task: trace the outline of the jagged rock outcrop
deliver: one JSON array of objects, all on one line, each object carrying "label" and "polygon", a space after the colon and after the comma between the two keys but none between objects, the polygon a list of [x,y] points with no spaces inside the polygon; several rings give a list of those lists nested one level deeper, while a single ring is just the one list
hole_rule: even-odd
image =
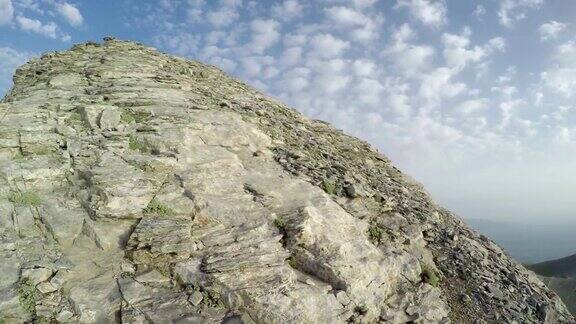
[{"label": "jagged rock outcrop", "polygon": [[43,321],[69,322],[176,323],[302,323],[373,322],[396,323],[574,323],[562,302],[531,273],[507,256],[497,245],[470,230],[461,220],[434,204],[423,190],[366,143],[343,134],[323,122],[311,120],[231,78],[214,67],[165,55],[138,44],[108,39],[102,44],[90,43],[74,46],[70,51],[46,54],[18,69],[13,87],[0,106],[0,318],[8,322]]}]

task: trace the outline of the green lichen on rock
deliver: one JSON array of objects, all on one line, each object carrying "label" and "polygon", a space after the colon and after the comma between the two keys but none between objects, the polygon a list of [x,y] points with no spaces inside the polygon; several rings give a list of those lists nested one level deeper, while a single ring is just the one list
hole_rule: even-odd
[{"label": "green lichen on rock", "polygon": [[152,199],[145,209],[143,210],[144,214],[153,214],[161,216],[168,216],[173,214],[174,212],[171,208],[163,204],[156,199]]},{"label": "green lichen on rock", "polygon": [[376,222],[372,221],[369,225],[367,234],[369,239],[373,244],[378,245],[381,243],[384,237],[384,231]]},{"label": "green lichen on rock", "polygon": [[324,180],[322,183],[322,189],[327,193],[331,195],[336,194],[336,184],[333,182],[328,180]]},{"label": "green lichen on rock", "polygon": [[74,111],[70,112],[67,118],[66,119],[66,124],[67,124],[78,129],[84,131],[88,129],[89,128],[87,124],[80,113],[78,111],[74,110]]},{"label": "green lichen on rock", "polygon": [[438,275],[436,270],[432,267],[428,265],[425,264],[420,267],[422,268],[421,277],[422,281],[427,283],[437,288],[440,282],[440,278]]},{"label": "green lichen on rock", "polygon": [[286,221],[284,218],[280,217],[279,217],[274,220],[274,224],[282,234],[283,233],[286,231]]},{"label": "green lichen on rock", "polygon": [[206,306],[210,307],[214,307],[214,308],[223,306],[223,302],[222,301],[219,293],[213,290],[209,289],[203,291],[203,302]]},{"label": "green lichen on rock", "polygon": [[20,281],[19,286],[18,292],[19,296],[19,301],[22,308],[35,319],[36,317],[36,290],[34,286],[30,280],[25,278]]},{"label": "green lichen on rock", "polygon": [[145,122],[149,119],[151,115],[149,112],[141,111],[136,111],[128,109],[126,109],[122,111],[120,119],[122,120],[120,121],[127,124],[134,123],[141,123]]},{"label": "green lichen on rock", "polygon": [[281,240],[280,238],[280,242],[284,247],[286,244],[287,229],[286,231],[287,224],[286,221],[283,217],[279,217],[275,219],[274,220],[274,224],[282,236]]},{"label": "green lichen on rock", "polygon": [[142,153],[146,153],[150,151],[150,149],[148,145],[144,142],[137,138],[137,137],[133,135],[129,137],[129,147],[131,150],[135,150],[140,152]]},{"label": "green lichen on rock", "polygon": [[16,205],[23,206],[31,206],[36,207],[40,205],[41,203],[41,199],[35,192],[29,191],[25,191],[27,192],[18,192],[12,193],[9,197],[9,201]]},{"label": "green lichen on rock", "polygon": [[287,263],[288,261],[289,266],[295,269],[297,269],[298,265],[298,262],[297,262],[295,257],[292,254],[291,256],[287,258]]}]

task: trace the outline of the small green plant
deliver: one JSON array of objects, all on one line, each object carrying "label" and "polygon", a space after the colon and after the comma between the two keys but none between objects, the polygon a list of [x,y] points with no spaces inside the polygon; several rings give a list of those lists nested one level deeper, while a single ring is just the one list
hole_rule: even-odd
[{"label": "small green plant", "polygon": [[128,109],[126,109],[122,111],[121,116],[120,118],[123,123],[129,124],[134,122],[137,123],[141,123],[146,121],[151,118],[149,117],[152,115],[148,112],[139,111],[135,111]]},{"label": "small green plant", "polygon": [[132,150],[136,150],[141,152],[142,153],[150,152],[149,151],[149,147],[144,143],[140,141],[137,137],[132,135],[132,136],[129,137],[129,148]]},{"label": "small green plant", "polygon": [[280,243],[283,245],[281,246],[286,246],[286,239],[287,229],[286,231],[287,224],[285,219],[281,217],[279,217],[274,220],[274,225],[277,227],[279,232],[282,236]]},{"label": "small green plant", "polygon": [[120,119],[122,123],[129,124],[136,121],[134,116],[130,111],[124,110],[121,114]]},{"label": "small green plant", "polygon": [[292,255],[287,258],[287,263],[288,261],[289,266],[295,269],[297,268],[298,264],[294,256],[293,257]]},{"label": "small green plant", "polygon": [[82,130],[86,130],[89,128],[85,120],[83,119],[81,114],[77,111],[72,111],[66,119],[67,124],[73,126],[78,126]]},{"label": "small green plant", "polygon": [[19,300],[20,304],[25,311],[32,315],[33,318],[36,318],[36,291],[34,286],[28,278],[23,278],[20,282],[18,293],[19,293]]},{"label": "small green plant", "polygon": [[439,276],[436,272],[431,266],[427,265],[422,265],[421,268],[422,268],[421,277],[422,281],[423,281],[435,287],[438,287],[440,280]]},{"label": "small green plant", "polygon": [[284,218],[280,217],[279,217],[274,220],[274,224],[278,229],[281,233],[282,233],[286,231],[286,221]]},{"label": "small green plant", "polygon": [[174,213],[172,209],[156,200],[157,199],[152,199],[148,205],[144,210],[145,215],[146,214],[154,214],[162,216],[168,216],[173,214]]},{"label": "small green plant", "polygon": [[375,222],[371,222],[368,229],[368,237],[370,241],[376,245],[380,244],[382,242],[384,235],[384,230]]},{"label": "small green plant", "polygon": [[25,192],[20,192],[12,193],[9,198],[9,201],[16,205],[23,206],[31,206],[35,207],[39,206],[41,202],[41,199],[36,193],[29,191]]},{"label": "small green plant", "polygon": [[324,180],[322,183],[322,189],[327,193],[331,195],[335,194],[336,192],[336,185],[335,183],[330,181]]},{"label": "small green plant", "polygon": [[204,295],[203,302],[209,307],[220,307],[224,304],[223,303],[218,293],[212,290],[205,290],[203,294]]}]

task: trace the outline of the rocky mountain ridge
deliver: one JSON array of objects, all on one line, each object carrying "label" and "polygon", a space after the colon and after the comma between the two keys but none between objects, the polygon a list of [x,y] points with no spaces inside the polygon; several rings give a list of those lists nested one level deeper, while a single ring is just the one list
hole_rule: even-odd
[{"label": "rocky mountain ridge", "polygon": [[12,89],[0,105],[0,258],[0,318],[8,322],[45,321],[65,322],[172,323],[380,322],[389,323],[575,323],[561,301],[532,273],[508,257],[496,244],[470,230],[460,219],[433,203],[421,186],[412,181],[366,143],[346,135],[323,122],[311,120],[235,80],[214,67],[166,55],[136,43],[107,39],[102,43],[77,44],[68,52],[48,53],[18,69]]}]

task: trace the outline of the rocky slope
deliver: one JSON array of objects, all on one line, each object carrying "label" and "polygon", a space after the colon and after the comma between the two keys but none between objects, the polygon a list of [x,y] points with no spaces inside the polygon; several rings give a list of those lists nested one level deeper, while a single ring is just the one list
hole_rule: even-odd
[{"label": "rocky slope", "polygon": [[27,321],[149,323],[356,322],[415,323],[575,323],[562,302],[533,275],[486,238],[479,236],[456,217],[433,203],[423,189],[395,168],[389,161],[366,143],[346,135],[322,122],[308,119],[209,66],[165,55],[138,44],[108,39],[102,44],[90,43],[74,46],[70,51],[46,54],[20,68],[14,78],[14,87],[0,105],[0,259],[0,318],[9,323]]},{"label": "rocky slope", "polygon": [[576,278],[548,277],[539,277],[547,286],[558,294],[561,298],[565,304],[572,315],[576,315]]}]

